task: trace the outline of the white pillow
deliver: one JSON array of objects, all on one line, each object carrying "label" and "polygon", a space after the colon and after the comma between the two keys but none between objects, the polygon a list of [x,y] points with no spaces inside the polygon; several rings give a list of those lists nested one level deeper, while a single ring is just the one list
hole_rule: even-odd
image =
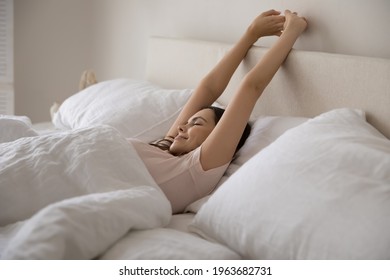
[{"label": "white pillow", "polygon": [[[223,184],[226,180],[254,155],[274,141],[286,131],[303,123],[308,120],[308,118],[300,117],[278,116],[260,116],[251,123],[251,132],[243,147],[239,150],[235,156],[235,158],[228,167],[224,175],[219,182],[217,186],[218,187]],[[199,200],[198,200],[186,207],[185,212],[197,213],[202,205],[208,200],[209,196],[207,196]]]},{"label": "white pillow", "polygon": [[346,109],[338,109],[321,115],[287,132],[251,159],[225,182],[201,209],[190,226],[191,230],[207,238],[221,242],[248,259],[390,259],[390,141],[367,123],[358,111]]},{"label": "white pillow", "polygon": [[188,99],[191,93],[190,89],[178,90],[173,90],[163,89],[146,82],[127,79],[117,79],[98,83],[83,90],[65,100],[53,118],[53,122],[56,128],[63,129],[74,129],[87,127],[93,125],[104,124],[113,126],[117,129],[126,137],[134,137],[149,142],[157,139],[165,135],[178,115],[181,109]]},{"label": "white pillow", "polygon": [[246,162],[260,151],[266,147],[273,142],[284,133],[290,129],[295,127],[307,121],[309,118],[300,117],[278,116],[260,116],[253,122],[250,135],[246,141],[243,147],[239,150],[235,156],[235,158],[229,166],[226,172],[225,176],[228,177],[236,171]]},{"label": "white pillow", "polygon": [[0,115],[0,143],[10,142],[18,139],[24,137],[30,137],[39,135],[31,128],[31,122],[29,118],[25,116]]}]

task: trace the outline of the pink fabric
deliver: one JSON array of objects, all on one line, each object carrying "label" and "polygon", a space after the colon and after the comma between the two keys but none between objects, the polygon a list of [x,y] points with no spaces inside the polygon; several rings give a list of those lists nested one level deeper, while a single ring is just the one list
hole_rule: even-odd
[{"label": "pink fabric", "polygon": [[183,212],[186,206],[195,201],[211,193],[214,189],[220,179],[223,175],[229,164],[224,165],[210,170],[204,171],[200,163],[200,147],[189,153],[178,157],[174,156],[167,152],[136,139],[127,139],[137,151],[151,175],[170,201],[172,206],[172,213],[178,213]]}]

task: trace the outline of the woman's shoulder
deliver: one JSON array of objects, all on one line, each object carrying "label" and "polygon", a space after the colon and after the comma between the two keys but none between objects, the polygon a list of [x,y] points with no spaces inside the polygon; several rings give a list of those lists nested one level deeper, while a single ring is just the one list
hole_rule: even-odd
[{"label": "woman's shoulder", "polygon": [[201,151],[202,147],[201,146],[199,147],[190,153],[192,153],[190,156],[193,163],[193,166],[197,169],[198,173],[209,174],[215,173],[218,174],[222,172],[223,174],[229,165],[231,163],[229,162],[223,165],[210,169],[205,170],[202,166],[200,156],[201,158]]}]

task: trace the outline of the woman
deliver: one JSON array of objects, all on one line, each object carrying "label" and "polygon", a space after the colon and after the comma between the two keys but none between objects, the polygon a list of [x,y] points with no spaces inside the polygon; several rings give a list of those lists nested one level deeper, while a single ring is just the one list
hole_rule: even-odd
[{"label": "woman", "polygon": [[[306,29],[307,23],[305,19],[286,9],[284,17],[279,11],[270,10],[256,17],[241,38],[219,63],[202,79],[164,139],[159,141],[156,147],[141,142],[134,139],[130,139],[148,169],[171,203],[173,213],[178,213],[183,211],[187,205],[211,192],[222,176],[238,148],[242,145],[249,133],[247,123],[254,106],[264,90],[287,56],[300,34]],[[261,37],[272,35],[281,36],[278,40],[246,76],[223,114],[216,108],[210,106],[222,94],[233,74],[251,46]]]}]

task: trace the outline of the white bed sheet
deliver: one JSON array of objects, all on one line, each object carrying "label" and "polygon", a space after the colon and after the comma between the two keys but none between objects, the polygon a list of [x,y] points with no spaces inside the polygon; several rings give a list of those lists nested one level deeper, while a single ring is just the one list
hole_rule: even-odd
[{"label": "white bed sheet", "polygon": [[225,259],[236,260],[241,259],[241,256],[229,248],[218,243],[208,241],[196,234],[188,232],[188,226],[192,221],[195,215],[194,213],[186,213],[172,216],[170,223],[164,228],[157,228],[148,230],[132,231],[127,234],[99,258],[108,260],[113,259],[139,259],[156,260],[160,259],[173,260],[192,260]]}]

